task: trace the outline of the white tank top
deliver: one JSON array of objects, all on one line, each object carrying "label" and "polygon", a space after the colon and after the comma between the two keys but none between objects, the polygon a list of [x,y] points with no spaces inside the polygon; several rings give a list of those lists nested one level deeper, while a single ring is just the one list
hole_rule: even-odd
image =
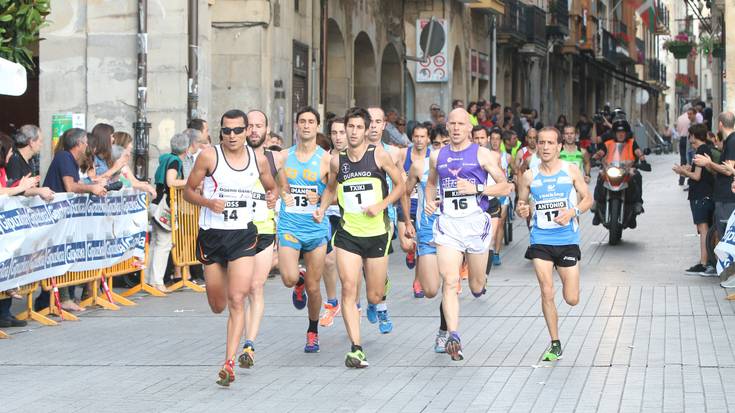
[{"label": "white tank top", "polygon": [[199,222],[200,228],[205,230],[210,229],[232,230],[245,229],[253,219],[255,204],[253,193],[260,174],[254,152],[250,147],[245,146],[248,153],[248,163],[244,169],[240,170],[233,169],[229,164],[226,159],[220,145],[215,145],[217,159],[215,168],[211,176],[205,176],[203,184],[203,196],[208,199],[219,199],[225,201],[225,208],[223,212],[218,214],[205,207],[201,207]]}]

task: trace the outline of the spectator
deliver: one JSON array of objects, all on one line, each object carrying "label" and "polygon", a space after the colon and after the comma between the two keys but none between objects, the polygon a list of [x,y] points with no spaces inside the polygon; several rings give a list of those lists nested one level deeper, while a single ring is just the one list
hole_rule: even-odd
[{"label": "spectator", "polygon": [[86,162],[80,162],[81,172],[89,177],[89,182],[96,181],[104,184],[114,175],[118,173],[129,161],[129,156],[124,156],[115,163],[112,162],[111,157],[112,136],[114,132],[114,128],[108,124],[100,123],[93,128],[91,135],[89,135],[88,150],[86,154]]},{"label": "spectator", "polygon": [[14,182],[27,175],[38,176],[37,156],[41,150],[43,141],[40,129],[34,125],[23,125],[14,136],[15,144],[15,148],[6,167],[8,186],[12,186]]},{"label": "spectator", "polygon": [[409,141],[412,140],[408,137],[413,135],[412,134],[408,134],[407,131],[407,123],[406,118],[402,116],[397,119],[397,120],[395,124],[399,132],[404,136],[406,136]]},{"label": "spectator", "polygon": [[[80,171],[79,162],[85,158],[88,148],[88,133],[82,129],[72,128],[63,133],[57,145],[57,150],[47,172],[43,185],[55,192],[89,193],[99,196],[105,196],[107,192],[103,185],[96,183],[80,183]],[[61,306],[63,310],[77,312],[86,310],[73,301],[73,291],[68,288],[61,288],[59,291],[61,299]],[[42,292],[36,299],[36,309],[46,308],[49,304],[48,292]]]},{"label": "spectator", "polygon": [[212,144],[208,126],[208,122],[202,119],[196,118],[190,120],[187,124],[187,129],[195,129],[201,132],[202,136],[202,139],[207,141],[208,146]]},{"label": "spectator", "polygon": [[[156,190],[154,186],[145,181],[139,181],[132,172],[129,165],[125,165],[120,172],[122,182],[124,187],[131,187],[143,191],[148,192],[152,197],[156,197]],[[114,163],[118,158],[116,151],[116,147],[118,147],[130,157],[133,149],[133,139],[131,135],[125,132],[118,131],[113,134],[113,140],[117,143],[113,146],[112,157]]]},{"label": "spectator", "polygon": [[489,106],[491,110],[489,114],[490,116],[490,121],[493,122],[494,126],[502,127],[502,113],[501,115],[502,106],[498,103],[493,103]]},{"label": "spectator", "polygon": [[477,126],[478,122],[477,113],[479,109],[479,107],[476,102],[470,102],[468,106],[467,110],[469,114],[470,122],[472,126]]},{"label": "spectator", "polygon": [[452,109],[460,108],[464,108],[464,104],[462,99],[454,99],[452,102]]},{"label": "spectator", "polygon": [[580,147],[585,150],[590,144],[591,133],[593,125],[585,113],[581,113],[578,121],[576,126],[579,133]]},{"label": "spectator", "polygon": [[183,179],[183,162],[190,140],[183,134],[175,134],[170,141],[171,152],[160,156],[158,167],[155,174],[156,197],[152,202],[156,211],[151,240],[151,253],[149,273],[149,283],[155,288],[164,293],[169,292],[163,282],[169,255],[172,245],[171,229],[163,226],[159,217],[163,216],[170,223],[170,188],[176,188],[183,187],[187,181]]},{"label": "spectator", "polygon": [[[695,120],[695,109],[690,107],[677,119],[676,126],[677,134],[679,138],[678,147],[680,158],[680,165],[686,165],[689,163],[688,156],[688,142],[689,128],[696,123]],[[681,175],[679,178],[679,186],[683,186],[685,182],[685,178]]]},{"label": "spectator", "polygon": [[693,106],[696,112],[695,117],[696,121],[694,122],[697,124],[704,124],[704,118],[703,111],[705,107],[705,103],[701,101],[696,101]]},{"label": "spectator", "polygon": [[405,133],[401,133],[396,126],[396,123],[400,117],[396,109],[387,109],[385,117],[385,127],[383,133],[382,140],[387,144],[402,147],[407,147],[410,143],[410,141]]},{"label": "spectator", "polygon": [[446,116],[444,112],[445,111],[439,111],[439,113],[437,115],[437,122],[435,126],[441,125],[445,125],[446,123]]},{"label": "spectator", "polygon": [[538,111],[536,109],[532,109],[531,112],[531,118],[529,118],[529,122],[537,131],[542,129],[544,126],[542,122],[539,119]]},{"label": "spectator", "polygon": [[493,123],[489,118],[487,112],[487,110],[483,107],[481,107],[478,111],[477,116],[479,126],[480,125],[485,127],[486,128],[491,128],[495,125]]},{"label": "spectator", "polygon": [[432,104],[431,104],[429,109],[430,111],[430,117],[432,125],[437,125],[436,118],[441,109],[440,108],[438,104],[434,103]]},{"label": "spectator", "polygon": [[566,116],[562,114],[558,118],[555,126],[559,131],[563,131],[564,129],[568,124],[568,122]]},{"label": "spectator", "polygon": [[[37,186],[39,181],[39,177],[32,177],[30,172],[24,174],[12,184],[8,185],[6,178],[6,169],[13,153],[14,142],[11,138],[0,132],[0,195],[11,196],[17,195],[25,193],[28,195],[29,191]],[[12,298],[1,299],[0,300],[0,328],[15,327],[22,327],[27,325],[26,321],[17,319],[10,311],[12,304]],[[13,298],[22,298],[13,290],[7,292]]]},{"label": "spectator", "polygon": [[713,195],[712,197],[715,203],[714,218],[714,224],[720,235],[725,234],[726,223],[735,208],[735,195],[731,190],[731,186],[733,182],[732,168],[731,167],[735,160],[735,115],[731,112],[722,112],[718,118],[718,132],[725,138],[722,145],[722,151],[719,163],[714,162],[709,155],[696,155],[694,158],[694,164],[700,167],[707,168],[715,176]]},{"label": "spectator", "polygon": [[189,142],[189,147],[188,147],[183,160],[183,167],[184,179],[188,178],[189,174],[193,168],[196,158],[203,149],[209,146],[209,142],[198,129],[188,128],[182,132],[187,138]]},{"label": "spectator", "polygon": [[[689,185],[688,198],[694,224],[698,232],[700,240],[700,262],[684,271],[692,275],[717,276],[714,266],[708,265],[707,234],[714,211],[714,204],[712,200],[714,181],[713,175],[706,169],[695,165],[689,166],[673,165],[674,172],[689,179]],[[695,124],[689,128],[689,140],[697,156],[706,156],[711,158],[711,148],[707,141],[707,128],[702,124]]]}]

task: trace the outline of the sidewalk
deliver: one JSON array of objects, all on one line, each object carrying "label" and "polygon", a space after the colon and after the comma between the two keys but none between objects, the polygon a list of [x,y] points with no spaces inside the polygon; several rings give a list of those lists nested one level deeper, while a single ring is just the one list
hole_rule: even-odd
[{"label": "sidewalk", "polygon": [[735,392],[728,392],[727,383],[735,383],[735,309],[716,279],[684,275],[683,270],[697,261],[697,241],[686,198],[669,167],[678,160],[673,155],[650,157],[654,171],[644,174],[645,212],[636,230],[625,230],[621,245],[610,247],[603,227],[592,227],[590,213],[582,218],[582,287],[580,305],[570,309],[557,291],[564,359],[554,364],[538,361],[549,341],[541,311],[539,290],[529,262],[523,258],[529,236],[517,218],[513,244],[502,252],[503,264],[491,271],[487,295],[475,300],[464,285],[461,325],[465,360],[459,363],[432,351],[438,321],[439,299],[414,299],[411,294],[412,279],[400,253],[392,256],[390,271],[393,289],[387,302],[396,328],[390,335],[379,335],[377,327],[362,319],[363,341],[371,367],[358,371],[345,369],[342,358],[350,346],[340,317],[331,328],[320,329],[321,354],[303,354],[307,312],[293,309],[289,291],[275,278],[266,284],[266,314],[256,346],[256,366],[250,370],[236,369],[237,381],[227,390],[213,383],[223,360],[226,316],[210,314],[204,294],[177,292],[166,298],[138,297],[139,306],[118,311],[88,311],[76,322],[63,322],[59,327],[41,327],[33,322],[27,330],[9,329],[14,338],[0,341],[0,367],[2,371],[2,411],[191,412],[208,411],[318,412],[337,411],[539,411],[735,411]]}]

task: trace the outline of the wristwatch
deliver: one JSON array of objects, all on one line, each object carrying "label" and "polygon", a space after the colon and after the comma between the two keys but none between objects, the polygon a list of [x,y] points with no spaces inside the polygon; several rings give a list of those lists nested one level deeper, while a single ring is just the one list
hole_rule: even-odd
[{"label": "wristwatch", "polygon": [[478,194],[482,194],[484,191],[484,185],[482,184],[476,184],[476,190]]},{"label": "wristwatch", "polygon": [[581,211],[579,208],[575,207],[574,208],[575,214],[576,216],[580,216],[582,212]]}]

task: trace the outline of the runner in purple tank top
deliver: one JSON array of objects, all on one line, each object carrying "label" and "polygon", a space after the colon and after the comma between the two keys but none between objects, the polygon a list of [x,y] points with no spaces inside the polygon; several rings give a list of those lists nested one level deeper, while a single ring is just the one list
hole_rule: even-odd
[{"label": "runner in purple tank top", "polygon": [[[439,270],[443,280],[443,294],[442,309],[449,335],[445,347],[452,360],[463,360],[462,348],[458,332],[459,306],[457,291],[463,257],[466,252],[469,271],[469,287],[475,297],[483,295],[485,291],[488,254],[492,239],[492,230],[489,216],[486,212],[489,196],[507,196],[514,187],[506,179],[499,165],[498,154],[472,143],[470,139],[471,126],[468,113],[461,107],[450,112],[447,125],[450,136],[450,145],[431,153],[429,178],[426,186],[425,199],[435,199],[437,177],[439,181],[439,204],[426,202],[426,213],[431,215],[438,206],[442,212],[434,222],[434,244],[436,244]],[[489,174],[496,183],[486,186]]]}]

